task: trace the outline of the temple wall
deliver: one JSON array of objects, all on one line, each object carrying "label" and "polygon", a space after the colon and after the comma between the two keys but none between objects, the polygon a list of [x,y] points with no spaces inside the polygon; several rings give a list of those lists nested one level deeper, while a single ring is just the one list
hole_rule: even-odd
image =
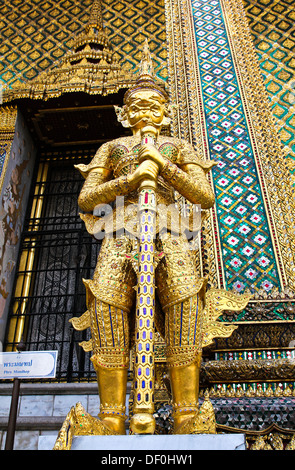
[{"label": "temple wall", "polygon": [[[8,0],[0,6],[0,35],[1,39],[0,52],[2,58],[0,66],[0,79],[5,85],[11,86],[34,78],[64,56],[67,51],[71,49],[75,37],[83,30],[88,20],[93,0],[81,0],[78,4],[73,0],[58,0],[53,3],[45,1],[31,0],[24,2],[20,0]],[[140,59],[139,47],[146,37],[151,38],[150,47],[156,58],[156,72],[162,79],[167,79],[167,70],[166,63],[167,57],[166,44],[164,0],[140,0],[133,2],[106,0],[102,2],[104,27],[115,52],[115,56],[123,64],[129,64],[132,68],[136,67]]]},{"label": "temple wall", "polygon": [[1,176],[3,176],[0,196],[1,202],[1,207],[0,244],[1,248],[0,257],[0,291],[1,295],[0,302],[0,342],[2,343],[4,339],[7,318],[10,300],[12,292],[20,242],[27,206],[36,153],[36,148],[24,121],[22,115],[18,112],[15,125],[15,134],[8,155],[5,155],[5,170],[3,166]]},{"label": "temple wall", "polygon": [[[220,319],[225,322],[237,322],[238,328],[229,339],[216,340],[216,353],[212,362],[212,373],[225,363],[229,368],[209,381],[217,394],[222,386],[224,394],[215,398],[223,416],[228,417],[227,425],[241,426],[236,420],[244,413],[230,406],[230,388],[233,383],[239,393],[238,379],[249,394],[245,402],[262,421],[270,425],[274,414],[259,417],[259,409],[264,412],[267,395],[257,396],[251,406],[251,387],[263,382],[265,387],[284,383],[275,397],[283,397],[280,404],[286,405],[293,420],[295,386],[292,373],[293,356],[284,357],[284,365],[278,364],[284,352],[294,353],[295,283],[295,239],[293,231],[294,198],[292,189],[295,157],[294,150],[294,36],[292,0],[139,0],[134,2],[105,0],[103,4],[104,26],[117,57],[123,65],[136,69],[140,59],[140,45],[148,37],[157,75],[167,81],[173,106],[172,134],[190,140],[201,158],[216,160],[217,165],[209,176],[217,203],[204,223],[201,263],[202,275],[209,277],[209,286],[242,292],[251,291],[256,297],[243,312],[224,314]],[[36,0],[8,0],[1,7],[0,79],[5,86],[12,87],[45,72],[72,47],[74,39],[87,23],[92,0],[59,0],[54,3]],[[18,112],[13,140],[8,147],[1,146],[0,165],[1,206],[0,261],[0,341],[3,342],[21,232],[23,226],[36,150],[22,116]],[[18,416],[16,448],[36,448],[39,434],[56,434],[71,406],[80,400],[90,414],[97,415],[99,403],[95,384],[78,384],[22,385]],[[0,386],[0,444],[3,449],[10,403],[11,385]],[[241,379],[232,377],[244,359],[249,367]],[[261,361],[273,365],[272,371],[260,372]],[[278,411],[278,419],[285,415]]]},{"label": "temple wall", "polygon": [[[79,401],[88,413],[95,417],[99,412],[100,401],[97,391],[97,384],[29,384],[22,382],[20,389],[20,394],[18,406],[17,421],[14,450],[38,450],[38,440],[40,435],[52,435],[56,437],[64,421],[65,417],[73,406]],[[0,450],[4,450],[6,438],[6,431],[10,407],[12,388],[11,384],[0,385]],[[128,386],[128,391],[126,401],[126,408],[128,413],[130,388]]]},{"label": "temple wall", "polygon": [[244,5],[253,41],[255,46],[260,67],[271,104],[273,114],[279,130],[279,134],[283,144],[287,160],[292,174],[294,174],[295,162],[295,146],[294,142],[295,134],[295,61],[294,57],[295,47],[295,30],[294,23],[295,19],[294,4],[293,0],[244,0]]},{"label": "temple wall", "polygon": [[209,177],[215,192],[216,203],[203,228],[204,243],[203,248],[203,273],[209,277],[209,284],[242,292],[249,290],[254,294],[273,297],[289,288],[294,291],[294,256],[292,212],[295,208],[291,182],[291,174],[287,166],[283,146],[278,134],[276,122],[271,113],[270,101],[263,79],[242,0],[219,0],[166,1],[167,19],[169,79],[172,100],[178,104],[178,111],[174,114],[173,127],[175,134],[191,140],[202,156],[217,162]]}]

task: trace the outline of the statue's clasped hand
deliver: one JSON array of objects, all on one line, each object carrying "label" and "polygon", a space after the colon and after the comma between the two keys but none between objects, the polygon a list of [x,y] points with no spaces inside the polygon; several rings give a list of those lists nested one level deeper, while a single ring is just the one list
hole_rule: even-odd
[{"label": "statue's clasped hand", "polygon": [[131,176],[131,182],[137,186],[144,180],[151,180],[155,181],[157,180],[158,172],[158,167],[156,163],[150,160],[144,160],[137,168]]},{"label": "statue's clasped hand", "polygon": [[138,154],[139,160],[140,163],[144,161],[150,160],[157,164],[158,170],[161,171],[165,163],[165,159],[164,158],[158,150],[157,148],[152,145],[146,144],[145,144],[141,146],[141,147]]},{"label": "statue's clasped hand", "polygon": [[139,151],[138,156],[139,165],[132,175],[130,177],[131,182],[137,186],[144,180],[150,180],[157,181],[158,175],[161,171],[166,161],[159,151],[152,145],[146,144],[141,146]]}]

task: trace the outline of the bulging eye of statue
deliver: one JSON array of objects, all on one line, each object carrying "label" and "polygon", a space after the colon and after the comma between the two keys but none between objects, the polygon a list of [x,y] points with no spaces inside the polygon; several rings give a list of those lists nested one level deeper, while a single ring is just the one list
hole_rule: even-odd
[{"label": "bulging eye of statue", "polygon": [[160,116],[162,111],[161,106],[159,106],[155,105],[157,106],[152,106],[151,109],[152,113],[156,116]]},{"label": "bulging eye of statue", "polygon": [[155,117],[160,117],[163,113],[161,108],[157,109],[155,109],[154,108],[153,113]]},{"label": "bulging eye of statue", "polygon": [[138,111],[138,110],[136,106],[130,106],[129,110],[129,114],[131,115],[135,115]]}]

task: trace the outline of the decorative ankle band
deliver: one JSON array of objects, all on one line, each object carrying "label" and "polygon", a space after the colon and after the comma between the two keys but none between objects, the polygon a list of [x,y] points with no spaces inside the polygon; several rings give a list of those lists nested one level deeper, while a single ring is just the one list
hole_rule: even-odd
[{"label": "decorative ankle band", "polygon": [[127,417],[125,413],[126,413],[126,407],[121,405],[102,405],[101,403],[100,408],[100,412],[98,416],[101,418],[103,418],[107,416],[112,417],[120,418],[125,420]]},{"label": "decorative ankle band", "polygon": [[173,403],[172,406],[173,411],[173,415],[174,417],[178,417],[184,415],[195,413],[199,411],[199,407],[197,403]]}]

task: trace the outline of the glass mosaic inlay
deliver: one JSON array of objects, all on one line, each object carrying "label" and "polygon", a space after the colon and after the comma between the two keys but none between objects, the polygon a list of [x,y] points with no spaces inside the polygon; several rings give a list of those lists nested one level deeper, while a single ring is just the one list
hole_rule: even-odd
[{"label": "glass mosaic inlay", "polygon": [[268,292],[274,287],[280,287],[280,282],[258,175],[250,140],[234,67],[220,4],[218,0],[198,0],[192,2],[193,15],[198,54],[201,81],[211,159],[218,163],[213,172],[219,230],[227,288],[235,288],[239,293],[248,288],[253,291],[261,288]]}]

